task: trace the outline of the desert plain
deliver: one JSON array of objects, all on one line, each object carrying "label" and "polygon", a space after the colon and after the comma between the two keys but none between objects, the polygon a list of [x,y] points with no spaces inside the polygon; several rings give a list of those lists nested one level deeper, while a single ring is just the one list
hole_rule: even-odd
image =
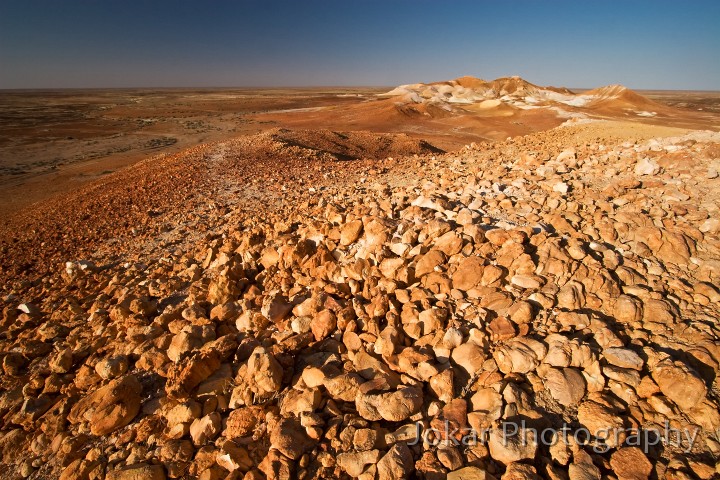
[{"label": "desert plain", "polygon": [[197,478],[202,479],[593,479],[716,478],[720,471],[720,325],[720,95],[716,92],[634,91],[618,85],[589,89],[537,86],[516,76],[486,81],[465,76],[451,81],[383,88],[30,91],[0,91],[0,279],[2,283],[0,343],[0,473],[4,478],[121,479]]}]

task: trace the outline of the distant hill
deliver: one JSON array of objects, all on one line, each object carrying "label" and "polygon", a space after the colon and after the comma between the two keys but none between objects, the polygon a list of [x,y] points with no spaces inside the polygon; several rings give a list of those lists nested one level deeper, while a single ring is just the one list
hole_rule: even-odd
[{"label": "distant hill", "polygon": [[451,111],[463,105],[474,105],[480,109],[508,108],[524,110],[553,107],[567,111],[596,111],[607,114],[634,113],[639,116],[654,116],[659,111],[668,108],[620,85],[613,85],[599,88],[578,94],[565,87],[539,86],[529,82],[518,76],[504,77],[489,81],[469,76],[465,76],[450,81],[401,85],[381,96],[394,98],[397,104],[419,104],[432,105],[446,111]]}]

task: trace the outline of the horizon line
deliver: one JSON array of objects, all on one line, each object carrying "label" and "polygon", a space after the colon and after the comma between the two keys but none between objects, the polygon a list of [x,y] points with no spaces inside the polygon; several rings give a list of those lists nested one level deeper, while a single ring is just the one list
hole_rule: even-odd
[{"label": "horizon line", "polygon": [[[223,86],[211,85],[145,86],[88,86],[54,87],[50,86],[36,87],[0,87],[0,92],[62,91],[93,90],[167,90],[200,89],[214,90],[249,89],[267,89],[271,90],[290,89],[335,89],[388,88],[392,89],[402,85],[413,85],[411,84],[385,85],[314,85],[227,85]],[[716,89],[674,88],[628,87],[624,84],[614,83],[591,87],[544,85],[536,85],[542,87],[565,88],[572,90],[589,90],[614,85],[620,85],[638,91],[696,92],[720,92],[720,88]],[[429,82],[414,82],[418,84],[427,84],[447,82],[452,80],[442,80]],[[511,77],[497,77],[501,78],[513,78]]]}]

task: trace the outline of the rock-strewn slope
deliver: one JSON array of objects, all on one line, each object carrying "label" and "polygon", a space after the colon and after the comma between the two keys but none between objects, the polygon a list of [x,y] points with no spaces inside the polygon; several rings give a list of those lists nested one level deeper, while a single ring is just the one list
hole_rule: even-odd
[{"label": "rock-strewn slope", "polygon": [[342,172],[355,170],[366,164],[346,165],[338,160],[373,158],[442,152],[427,143],[402,134],[390,135],[350,132],[342,133],[325,130],[301,130],[273,129],[261,134],[242,137],[227,142],[197,146],[178,154],[157,156],[108,176],[73,193],[26,209],[11,217],[0,219],[0,282],[5,285],[41,275],[68,258],[86,258],[100,251],[123,260],[149,238],[168,242],[186,241],[188,236],[195,239],[219,223],[227,221],[223,217],[227,203],[238,203],[240,208],[263,213],[271,206],[294,207],[285,197],[299,203],[312,196],[304,185],[338,181],[334,177]]},{"label": "rock-strewn slope", "polygon": [[[172,204],[172,191],[157,212],[141,202],[145,226],[113,243],[101,239],[62,266],[50,255],[44,265],[56,269],[40,279],[16,277],[3,301],[0,467],[6,478],[361,478],[365,479],[570,478],[712,478],[720,451],[717,376],[720,366],[718,318],[720,262],[718,210],[720,136],[707,132],[653,140],[651,130],[633,140],[604,134],[609,129],[603,123],[561,128],[496,144],[472,145],[457,153],[344,163],[283,145],[252,161],[242,153],[268,138],[256,137],[207,147],[187,164],[203,170],[203,177],[183,184],[193,204]],[[679,445],[632,437],[635,429],[659,430],[666,427],[690,434],[692,441]],[[502,438],[500,423],[528,427],[511,438]],[[90,216],[87,235],[110,227]],[[162,168],[182,173],[184,162],[175,158]],[[472,428],[479,435],[475,443],[460,435]],[[129,216],[129,229],[142,217]],[[148,189],[147,199],[162,200]],[[584,429],[592,438],[574,435]]]}]

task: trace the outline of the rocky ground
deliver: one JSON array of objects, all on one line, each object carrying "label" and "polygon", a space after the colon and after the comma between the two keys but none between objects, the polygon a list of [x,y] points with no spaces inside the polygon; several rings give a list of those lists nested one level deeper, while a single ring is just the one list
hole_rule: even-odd
[{"label": "rocky ground", "polygon": [[[3,225],[0,441],[2,478],[124,479],[221,478],[503,479],[712,478],[718,474],[720,415],[718,410],[720,233],[720,133],[686,133],[595,121],[442,154],[405,137],[279,131],[196,148],[186,154],[156,158],[10,220]],[[692,442],[657,442],[632,433],[665,429],[687,433]],[[515,436],[502,436],[503,425],[523,425]],[[469,431],[479,432],[476,442],[466,440]],[[377,158],[356,161],[364,152]]]}]

